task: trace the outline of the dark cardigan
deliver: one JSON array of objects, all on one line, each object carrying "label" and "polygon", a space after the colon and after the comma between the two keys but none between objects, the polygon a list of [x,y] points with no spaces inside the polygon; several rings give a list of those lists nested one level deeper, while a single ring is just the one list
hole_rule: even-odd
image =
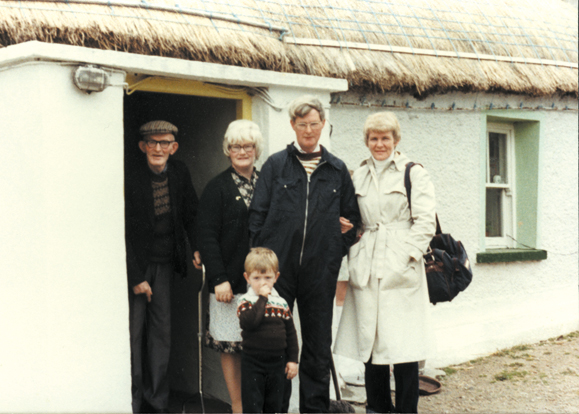
[{"label": "dark cardigan", "polygon": [[[155,236],[154,229],[155,219],[151,179],[152,173],[144,160],[133,168],[127,170],[125,178],[125,228],[127,263],[127,271],[129,286],[131,288],[145,281],[145,274],[147,267],[150,263],[148,253],[154,241]],[[187,271],[186,250],[188,243],[192,253],[196,251],[195,222],[198,201],[196,193],[192,184],[189,171],[185,164],[177,160],[169,159],[167,170],[171,209],[174,226],[175,247],[173,261],[174,271],[185,276]]]},{"label": "dark cardigan", "polygon": [[197,220],[197,240],[202,259],[205,266],[209,290],[213,293],[216,286],[226,281],[230,283],[234,294],[245,293],[247,289],[247,283],[243,276],[245,259],[249,249],[248,209],[231,175],[234,168],[230,167],[212,179],[206,186],[200,199]]}]

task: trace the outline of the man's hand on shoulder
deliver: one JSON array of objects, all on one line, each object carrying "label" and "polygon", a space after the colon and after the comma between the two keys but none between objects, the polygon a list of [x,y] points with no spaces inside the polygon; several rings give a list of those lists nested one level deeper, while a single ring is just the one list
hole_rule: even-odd
[{"label": "man's hand on shoulder", "polygon": [[153,294],[152,290],[148,282],[146,281],[145,281],[133,287],[133,291],[135,295],[144,294],[148,295],[147,296],[147,301],[151,303],[151,297]]}]

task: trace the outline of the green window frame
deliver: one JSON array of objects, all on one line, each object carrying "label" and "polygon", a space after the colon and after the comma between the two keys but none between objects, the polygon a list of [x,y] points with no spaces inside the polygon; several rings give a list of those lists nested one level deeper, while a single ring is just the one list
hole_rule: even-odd
[{"label": "green window frame", "polygon": [[[480,241],[481,251],[477,255],[477,263],[503,262],[535,260],[543,260],[547,258],[547,252],[537,248],[539,238],[538,229],[539,212],[538,208],[541,144],[541,138],[544,134],[542,127],[542,114],[533,112],[503,110],[499,111],[487,111],[482,115],[481,136],[481,165],[483,166],[481,176],[481,234]],[[511,162],[514,179],[512,190],[516,195],[512,200],[513,204],[512,217],[512,238],[509,243],[493,243],[493,239],[487,237],[487,201],[486,197],[489,180],[487,171],[489,152],[489,131],[502,129],[513,131]]]}]

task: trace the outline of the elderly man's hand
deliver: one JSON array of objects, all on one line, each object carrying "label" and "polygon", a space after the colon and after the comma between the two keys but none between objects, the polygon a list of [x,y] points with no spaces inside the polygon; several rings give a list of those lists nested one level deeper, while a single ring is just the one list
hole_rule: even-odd
[{"label": "elderly man's hand", "polygon": [[343,217],[340,217],[339,220],[341,228],[341,233],[343,234],[347,232],[354,227],[352,223],[347,219]]},{"label": "elderly man's hand", "polygon": [[286,365],[285,373],[287,374],[287,379],[290,380],[294,378],[297,375],[298,371],[298,365],[294,362],[288,362]]},{"label": "elderly man's hand", "polygon": [[133,287],[133,291],[135,295],[144,294],[148,295],[147,296],[147,301],[151,303],[151,297],[153,294],[152,290],[148,282],[146,281],[145,281]]},{"label": "elderly man's hand", "polygon": [[195,251],[193,255],[193,264],[195,268],[200,270],[202,269],[202,265],[201,256],[199,251]]}]

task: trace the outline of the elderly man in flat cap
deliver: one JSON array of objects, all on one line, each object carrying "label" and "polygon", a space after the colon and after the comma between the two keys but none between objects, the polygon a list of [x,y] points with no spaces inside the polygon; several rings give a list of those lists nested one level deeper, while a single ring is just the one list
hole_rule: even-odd
[{"label": "elderly man in flat cap", "polygon": [[[168,370],[171,342],[171,286],[174,273],[186,274],[186,247],[188,242],[192,252],[194,266],[200,269],[201,261],[196,246],[194,232],[198,199],[192,183],[188,169],[183,163],[169,158],[178,150],[179,145],[176,140],[177,127],[167,121],[150,121],[140,128],[141,139],[138,144],[145,157],[140,167],[126,173],[125,182],[125,209],[127,264],[129,292],[131,358],[132,365],[132,412],[152,411],[167,412],[169,392]],[[146,344],[146,355],[143,355],[143,340]]]}]

